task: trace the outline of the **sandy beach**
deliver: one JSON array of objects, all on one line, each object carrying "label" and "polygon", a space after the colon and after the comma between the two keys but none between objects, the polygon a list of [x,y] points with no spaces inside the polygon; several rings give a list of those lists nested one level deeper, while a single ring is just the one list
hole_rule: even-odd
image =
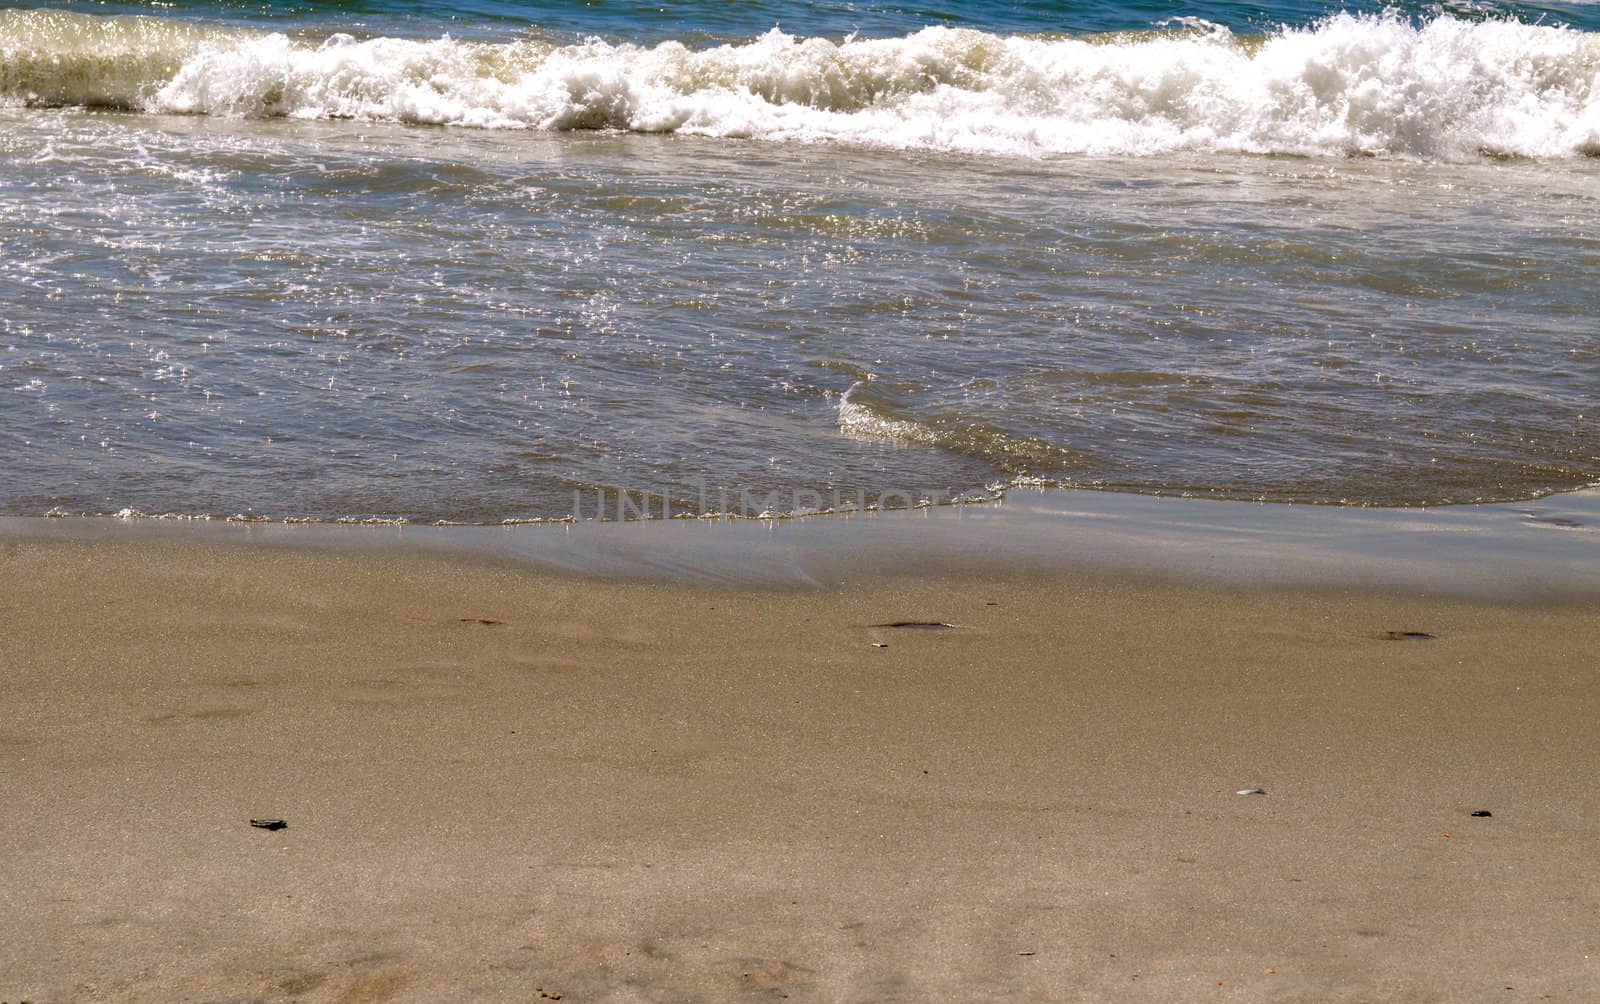
[{"label": "sandy beach", "polygon": [[1039,2],[1008,0],[428,0],[21,0],[0,17],[0,1004],[469,1004],[473,1002],[921,1004],[1333,1004],[1600,1001],[1600,0]]},{"label": "sandy beach", "polygon": [[[1354,591],[1220,588],[1090,572],[1015,578],[922,575],[792,590],[589,580],[518,565],[388,551],[352,553],[166,540],[11,541],[1,544],[0,903],[0,1000],[15,1001],[853,1000],[1588,1000],[1600,979],[1596,716],[1600,617],[1591,603],[1524,605]],[[907,621],[954,624],[946,629],[882,626]]]}]

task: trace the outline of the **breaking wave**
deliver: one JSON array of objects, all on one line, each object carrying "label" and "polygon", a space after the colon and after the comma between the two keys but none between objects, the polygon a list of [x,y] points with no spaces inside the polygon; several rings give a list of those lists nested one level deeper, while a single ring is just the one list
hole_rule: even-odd
[{"label": "breaking wave", "polygon": [[91,16],[54,11],[0,13],[0,102],[16,105],[87,105],[158,113],[372,120],[459,126],[552,130],[607,129],[1019,156],[1096,155],[1150,156],[1186,151],[1339,156],[1366,154],[1441,159],[1499,156],[1547,158],[1600,155],[1600,35],[1565,28],[1441,16],[1419,23],[1396,16],[1337,15],[1313,26],[1250,37],[1192,20],[1160,31],[1084,37],[1005,36],[934,26],[902,38],[834,41],[771,32],[749,42],[697,49],[671,41],[648,47],[598,41],[567,45],[536,37],[505,43],[334,36],[319,40],[197,25],[167,18]]}]

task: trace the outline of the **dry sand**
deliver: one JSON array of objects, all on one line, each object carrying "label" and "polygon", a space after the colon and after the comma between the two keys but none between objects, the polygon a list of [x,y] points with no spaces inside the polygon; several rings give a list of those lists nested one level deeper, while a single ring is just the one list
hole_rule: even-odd
[{"label": "dry sand", "polygon": [[[0,1001],[744,1000],[1359,1001],[1595,1000],[1600,994],[1600,742],[1600,618],[1593,604],[1522,606],[1363,593],[1230,590],[1085,573],[1023,579],[911,577],[792,592],[599,582],[517,567],[396,553],[345,554],[174,541],[11,542],[0,547]],[[873,626],[901,620],[953,622],[948,631]],[[1388,631],[1427,631],[1434,640],[1388,640]],[[248,824],[267,815],[289,822],[275,833]]]}]

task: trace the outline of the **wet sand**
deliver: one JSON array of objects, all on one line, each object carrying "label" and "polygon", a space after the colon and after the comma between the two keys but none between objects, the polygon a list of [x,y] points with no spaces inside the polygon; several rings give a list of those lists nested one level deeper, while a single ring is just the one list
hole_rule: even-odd
[{"label": "wet sand", "polygon": [[[1403,592],[1196,584],[1085,569],[1026,575],[855,575],[822,588],[737,588],[592,579],[469,558],[375,550],[352,553],[110,536],[92,540],[0,540],[0,1001],[895,1000],[1587,1000],[1600,983],[1600,751],[1599,608],[1593,602],[1490,602]],[[946,630],[874,626],[902,621],[947,622]],[[265,816],[288,822],[275,832],[249,826]]]}]

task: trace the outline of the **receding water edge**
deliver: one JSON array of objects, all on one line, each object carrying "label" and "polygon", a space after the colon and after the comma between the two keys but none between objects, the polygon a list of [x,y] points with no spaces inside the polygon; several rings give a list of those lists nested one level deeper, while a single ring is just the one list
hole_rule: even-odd
[{"label": "receding water edge", "polygon": [[1060,489],[1012,489],[998,502],[776,519],[665,519],[502,525],[341,524],[73,517],[0,517],[0,542],[16,545],[39,542],[103,545],[152,541],[420,554],[465,560],[493,560],[590,577],[743,587],[824,587],[846,582],[953,576],[1052,576],[1117,573],[1235,587],[1272,585],[1424,592],[1503,601],[1555,601],[1600,598],[1600,489],[1591,488],[1526,502],[1397,509],[1247,503]]}]

